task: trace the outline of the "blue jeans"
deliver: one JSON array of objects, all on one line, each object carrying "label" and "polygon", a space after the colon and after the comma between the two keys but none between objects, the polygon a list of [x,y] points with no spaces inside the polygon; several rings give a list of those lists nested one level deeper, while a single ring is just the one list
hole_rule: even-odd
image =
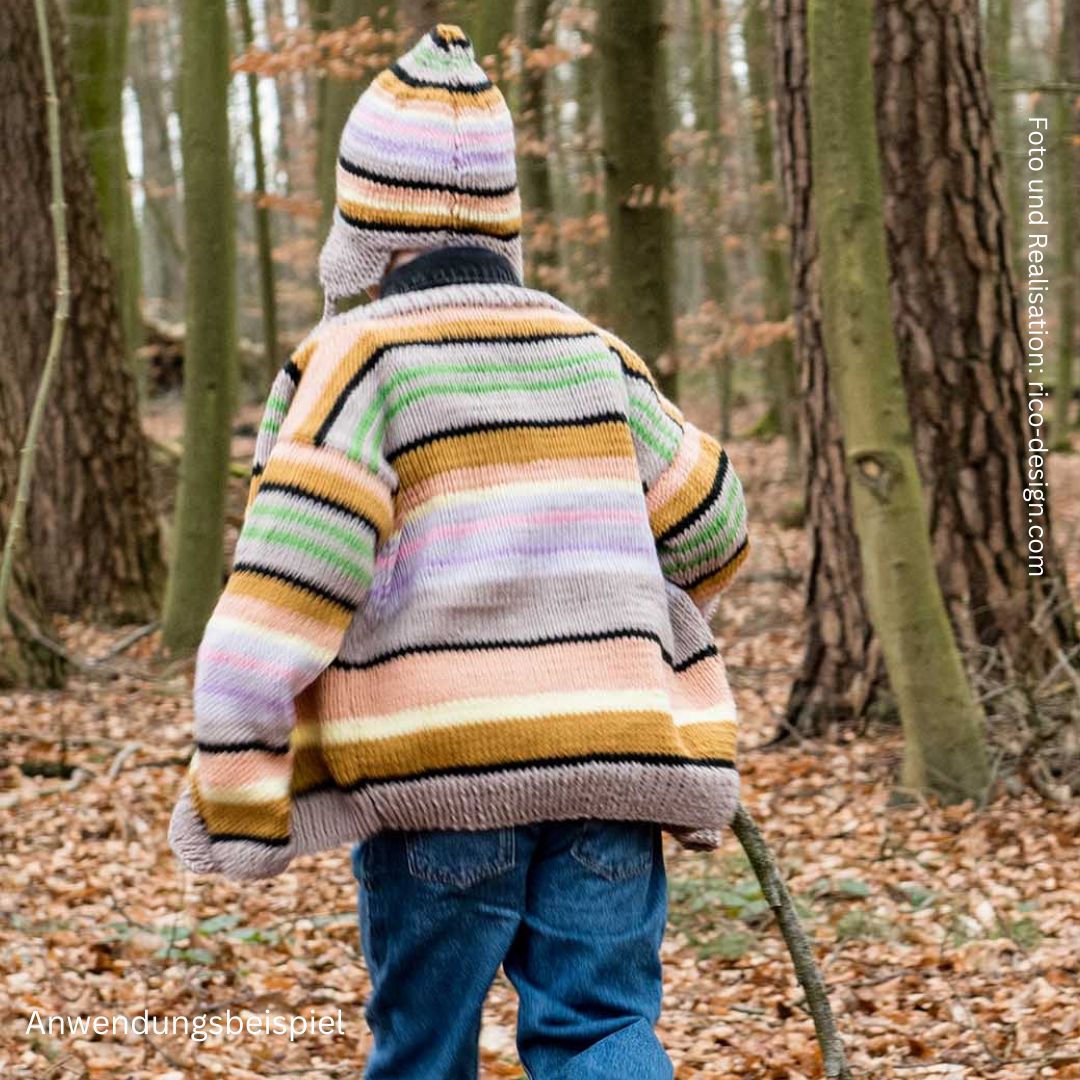
[{"label": "blue jeans", "polygon": [[365,1075],[368,1080],[476,1080],[482,1003],[501,963],[519,994],[517,1050],[531,1080],[672,1080],[673,1068],[654,1032],[662,996],[660,948],[666,916],[666,884],[659,828],[651,824],[575,820],[481,831],[386,832],[354,848],[352,869],[358,880],[361,939],[373,988],[365,1013],[375,1040]]}]

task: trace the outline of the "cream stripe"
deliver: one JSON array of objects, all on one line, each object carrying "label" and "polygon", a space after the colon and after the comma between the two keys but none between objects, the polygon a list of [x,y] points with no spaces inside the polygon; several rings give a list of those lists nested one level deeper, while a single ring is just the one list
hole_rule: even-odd
[{"label": "cream stripe", "polygon": [[289,797],[290,781],[289,776],[279,778],[266,778],[242,785],[232,786],[208,785],[201,777],[198,782],[200,794],[206,801],[220,804],[243,805],[262,804]]},{"label": "cream stripe", "polygon": [[556,715],[623,712],[670,713],[670,699],[664,690],[600,690],[574,693],[554,692],[524,696],[463,699],[386,715],[344,719],[319,725],[297,725],[290,743],[294,749],[320,744],[328,746],[396,737],[433,729],[458,727],[483,722],[535,719]]},{"label": "cream stripe", "polygon": [[673,713],[673,719],[676,726],[683,727],[706,723],[713,724],[728,724],[737,728],[737,719],[733,704],[729,702],[723,702],[703,709],[679,709]]}]

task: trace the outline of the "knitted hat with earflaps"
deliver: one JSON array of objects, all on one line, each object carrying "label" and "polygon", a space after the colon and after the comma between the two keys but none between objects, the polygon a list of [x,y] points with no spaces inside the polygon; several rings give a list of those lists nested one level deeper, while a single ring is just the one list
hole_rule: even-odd
[{"label": "knitted hat with earflaps", "polygon": [[395,250],[427,250],[463,244],[485,247],[506,256],[522,276],[521,209],[517,184],[513,122],[503,97],[476,62],[470,40],[458,27],[441,24],[426,34],[414,48],[377,76],[352,109],[340,142],[336,203],[331,230],[320,256],[320,276],[326,300],[326,315],[333,315],[338,300],[358,294],[380,281]]}]

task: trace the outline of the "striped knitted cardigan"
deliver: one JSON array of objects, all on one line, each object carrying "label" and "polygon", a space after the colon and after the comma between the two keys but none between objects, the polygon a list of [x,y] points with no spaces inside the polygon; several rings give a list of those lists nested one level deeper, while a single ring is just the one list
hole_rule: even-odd
[{"label": "striped knitted cardigan", "polygon": [[502,256],[471,247],[429,253],[391,274],[380,300],[320,325],[276,378],[259,433],[250,499],[228,583],[198,651],[194,694],[196,753],[169,835],[175,851],[190,869],[247,879],[277,874],[297,855],[368,837],[383,829],[480,828],[581,817],[654,820],[692,846],[714,847],[737,802],[735,705],[703,611],[709,609],[747,554],[742,488],[725,452],[662,397],[641,359],[628,346],[546,294],[525,288]]}]

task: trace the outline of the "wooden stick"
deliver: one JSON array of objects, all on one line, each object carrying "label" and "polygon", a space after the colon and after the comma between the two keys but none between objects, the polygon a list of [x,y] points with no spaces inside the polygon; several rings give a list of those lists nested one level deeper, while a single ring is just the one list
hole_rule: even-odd
[{"label": "wooden stick", "polygon": [[743,848],[761,886],[762,893],[774,914],[792,959],[798,981],[804,992],[807,1006],[812,1016],[823,1060],[825,1076],[831,1080],[852,1080],[841,1039],[837,1030],[823,979],[814,959],[811,948],[773,854],[756,823],[746,809],[740,805],[732,824],[733,830]]}]

